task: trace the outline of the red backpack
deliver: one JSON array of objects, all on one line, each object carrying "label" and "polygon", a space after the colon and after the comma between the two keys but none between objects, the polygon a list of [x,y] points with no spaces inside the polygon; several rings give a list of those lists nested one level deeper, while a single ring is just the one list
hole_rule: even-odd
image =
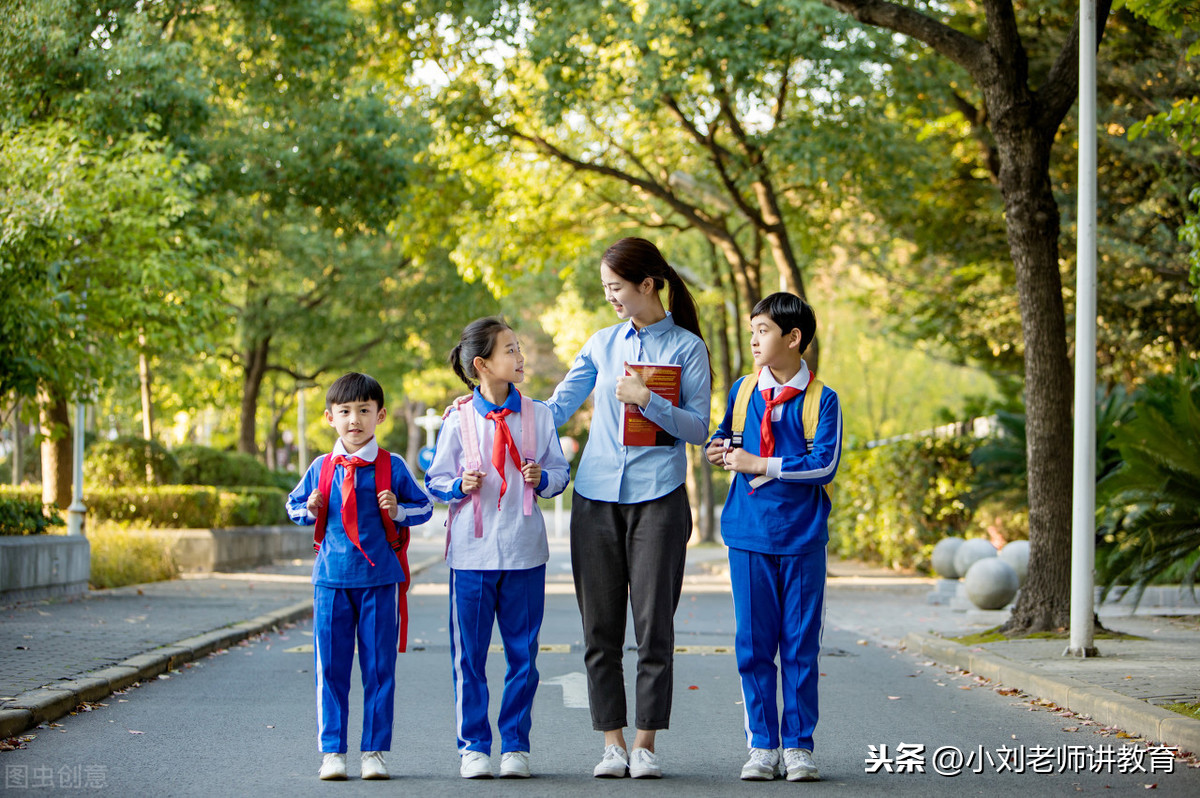
[{"label": "red backpack", "polygon": [[[410,540],[410,531],[408,527],[397,528],[393,520],[385,512],[380,512],[387,540],[398,559],[405,577],[403,587],[398,596],[399,624],[399,639],[398,652],[406,652],[408,619],[407,604],[407,591],[411,582],[407,551]],[[318,510],[314,535],[314,552],[319,552],[325,534],[329,503],[335,466],[333,454],[324,455],[319,478],[318,489],[325,501]],[[391,489],[392,462],[390,453],[380,448],[374,463],[376,493]]]}]

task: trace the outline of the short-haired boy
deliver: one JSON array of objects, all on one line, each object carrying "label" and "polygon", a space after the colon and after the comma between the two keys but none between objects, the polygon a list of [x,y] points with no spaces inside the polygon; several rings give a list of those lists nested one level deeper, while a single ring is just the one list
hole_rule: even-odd
[{"label": "short-haired boy", "polygon": [[[325,780],[345,780],[350,683],[356,640],[364,694],[361,773],[363,779],[389,779],[381,753],[391,749],[396,667],[406,575],[400,560],[406,528],[426,522],[432,514],[432,501],[400,456],[381,451],[375,437],[376,428],[386,417],[384,394],[378,382],[368,375],[348,372],[327,389],[325,419],[340,436],[331,453],[316,458],[286,501],[289,518],[301,525],[317,524],[317,552],[312,579],[314,587],[314,640],[319,747],[324,755],[318,778]],[[325,492],[321,490],[322,467],[332,457],[332,478]],[[377,485],[377,468],[390,471],[390,485]]]},{"label": "short-haired boy", "polygon": [[[816,333],[816,317],[806,302],[789,293],[776,293],[762,299],[750,314],[751,348],[757,373],[740,378],[731,390],[724,418],[706,448],[708,461],[734,473],[721,518],[721,532],[728,551],[736,623],[735,650],[742,687],[749,759],[740,773],[744,780],[770,780],[784,773],[789,781],[811,781],[820,778],[812,756],[813,737],[818,715],[818,657],[821,637],[830,500],[824,486],[832,481],[840,459],[842,420],[837,394],[816,382],[801,356]],[[746,408],[740,448],[734,447],[736,398],[745,380],[757,381]],[[776,700],[776,657],[778,653],[783,698],[782,717]],[[810,418],[816,417],[815,429],[804,429],[806,396],[812,391]]]}]

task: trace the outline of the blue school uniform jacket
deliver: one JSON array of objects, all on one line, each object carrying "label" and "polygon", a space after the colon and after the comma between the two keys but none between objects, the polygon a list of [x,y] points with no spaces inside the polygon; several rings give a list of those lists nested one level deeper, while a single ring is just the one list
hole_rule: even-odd
[{"label": "blue school uniform jacket", "polygon": [[[405,582],[404,574],[397,558],[386,538],[376,491],[374,465],[362,467],[356,470],[355,485],[360,542],[371,562],[353,544],[347,535],[341,518],[342,490],[345,467],[335,466],[329,501],[325,537],[315,560],[312,578],[313,585],[335,588],[374,587]],[[396,495],[399,513],[394,520],[397,527],[414,526],[428,521],[432,514],[432,500],[416,480],[402,457],[392,452],[392,492]],[[325,457],[346,453],[340,438],[332,453],[315,459],[287,500],[287,514],[296,524],[313,525],[317,519],[307,511],[307,498],[318,486],[322,463]],[[378,443],[372,440],[353,455],[374,462],[378,452]]]},{"label": "blue school uniform jacket", "polygon": [[[802,554],[822,548],[828,543],[828,519],[832,502],[823,486],[832,481],[840,461],[842,426],[840,406],[836,393],[826,385],[822,394],[816,438],[811,451],[807,451],[802,420],[804,393],[777,407],[780,417],[771,424],[776,446],[768,464],[769,481],[753,489],[749,486],[752,475],[735,473],[721,516],[722,536],[727,547],[774,555]],[[780,386],[765,367],[759,374],[759,384],[749,403],[743,436],[743,448],[756,455],[761,454],[761,424],[765,406],[760,390]],[[753,375],[738,380],[731,389],[723,419],[712,438],[730,440],[732,433],[732,412],[738,391],[743,379],[755,379]],[[806,364],[788,384],[802,389],[807,386],[810,374]]]}]

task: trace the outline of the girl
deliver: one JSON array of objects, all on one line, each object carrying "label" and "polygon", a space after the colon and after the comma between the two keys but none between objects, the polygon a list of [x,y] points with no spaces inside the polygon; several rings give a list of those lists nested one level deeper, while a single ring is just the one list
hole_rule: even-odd
[{"label": "girl", "polygon": [[[592,774],[597,777],[660,778],[662,773],[655,750],[656,731],[668,727],[671,704],[674,639],[673,618],[681,593],[686,545],[691,533],[691,514],[685,486],[686,444],[702,445],[707,437],[710,408],[711,373],[708,352],[700,333],[695,303],[684,282],[650,241],[627,237],[610,246],[601,259],[600,274],[603,293],[622,322],[592,335],[547,404],[557,425],[563,424],[595,390],[589,438],[578,469],[571,516],[571,553],[576,593],[584,628],[590,706],[594,729],[605,733],[605,753]],[[634,749],[628,754],[623,729],[628,725],[622,663],[627,605],[631,604],[638,644]],[[639,376],[626,376],[625,363],[635,361],[678,364],[682,367],[680,401],[678,407],[650,391]],[[621,415],[628,404],[675,438],[673,445],[632,447],[621,444]],[[658,292],[667,286],[669,310],[664,307]]]},{"label": "girl", "polygon": [[501,777],[529,778],[529,737],[532,707],[539,676],[535,663],[545,599],[545,565],[549,555],[544,522],[532,493],[549,499],[565,490],[570,469],[561,449],[551,411],[522,397],[514,384],[524,381],[524,359],[515,333],[501,318],[489,317],[468,324],[448,358],[456,373],[473,391],[471,397],[448,408],[432,462],[425,479],[431,495],[450,505],[446,559],[450,567],[450,634],[454,676],[460,775],[464,778],[491,778],[491,729],[487,715],[489,697],[485,668],[494,620],[498,623],[507,659],[507,670],[498,723],[501,739]]}]

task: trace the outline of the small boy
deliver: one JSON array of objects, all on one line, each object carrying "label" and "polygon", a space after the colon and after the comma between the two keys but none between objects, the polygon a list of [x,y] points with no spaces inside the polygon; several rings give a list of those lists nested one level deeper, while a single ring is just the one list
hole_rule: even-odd
[{"label": "small boy", "polygon": [[[735,650],[742,687],[749,759],[740,773],[743,780],[771,780],[784,773],[789,781],[814,781],[820,777],[812,755],[813,737],[818,715],[818,658],[821,636],[830,500],[824,486],[832,481],[840,459],[842,420],[837,395],[814,379],[802,357],[817,328],[812,307],[791,293],[775,293],[761,300],[751,312],[751,348],[757,373],[740,378],[731,390],[725,415],[705,451],[709,462],[734,473],[721,519],[721,532],[728,551],[736,623]],[[783,696],[782,719],[776,701],[776,656],[778,652]],[[740,403],[737,399],[746,381],[750,381]]]},{"label": "small boy", "polygon": [[[349,373],[337,379],[327,391],[325,418],[340,436],[331,454],[316,458],[287,500],[288,516],[299,525],[317,525],[314,570],[314,642],[319,746],[324,755],[318,778],[325,780],[345,780],[350,682],[356,639],[364,694],[361,773],[363,779],[389,779],[382,752],[390,750],[393,721],[396,659],[403,621],[406,572],[403,562],[408,527],[426,522],[432,514],[432,502],[400,456],[381,451],[374,430],[387,416],[381,384],[367,374]],[[390,480],[378,481],[390,470]]]}]

